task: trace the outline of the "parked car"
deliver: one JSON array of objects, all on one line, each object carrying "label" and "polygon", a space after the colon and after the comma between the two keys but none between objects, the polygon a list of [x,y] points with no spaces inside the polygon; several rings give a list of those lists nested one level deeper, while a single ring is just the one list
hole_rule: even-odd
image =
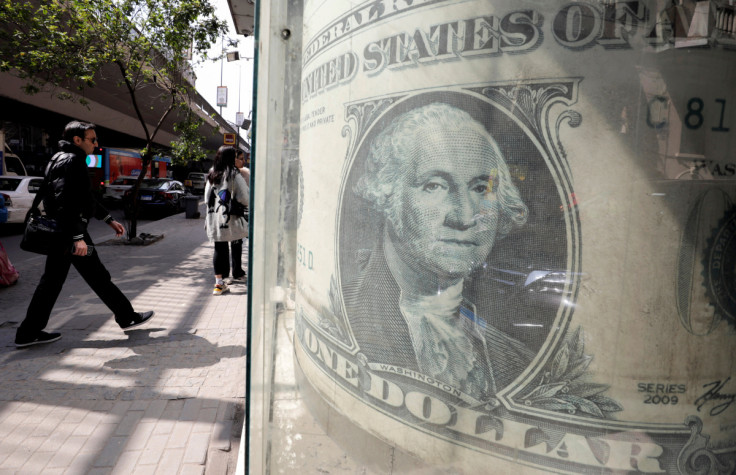
[{"label": "parked car", "polygon": [[[43,182],[43,177],[27,176],[6,176],[4,175],[0,177],[0,192],[5,200],[5,206],[8,212],[7,223],[24,223],[29,210],[37,193]],[[39,208],[43,209],[43,205],[40,203]]]},{"label": "parked car", "polygon": [[199,172],[190,172],[187,177],[185,183],[189,190],[194,194],[204,194],[206,179],[206,174]]},{"label": "parked car", "polygon": [[[142,181],[139,191],[139,209],[141,212],[152,211],[175,213],[183,210],[184,203],[181,198],[187,194],[184,186],[181,182],[167,178],[147,178]],[[125,192],[123,199],[123,206],[126,217],[130,217],[132,212],[133,198],[132,188]]]},{"label": "parked car", "polygon": [[0,175],[9,176],[26,176],[27,172],[25,167],[21,159],[16,155],[10,152],[6,152],[3,157],[2,164],[2,170],[0,170]]},{"label": "parked car", "polygon": [[7,222],[8,216],[8,210],[5,204],[5,199],[6,195],[0,193],[0,224]]},{"label": "parked car", "polygon": [[106,202],[117,203],[121,202],[126,191],[131,189],[138,177],[120,175],[109,185],[105,186],[103,194],[103,198]]}]

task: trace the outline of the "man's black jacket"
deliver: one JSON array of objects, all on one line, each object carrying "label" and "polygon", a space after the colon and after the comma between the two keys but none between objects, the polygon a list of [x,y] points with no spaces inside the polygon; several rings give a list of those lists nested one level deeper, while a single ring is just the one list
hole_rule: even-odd
[{"label": "man's black jacket", "polygon": [[74,241],[83,239],[87,229],[89,219],[93,216],[98,219],[103,219],[109,223],[112,219],[107,210],[98,203],[92,191],[86,163],[86,154],[82,149],[67,141],[62,140],[58,143],[61,150],[53,156],[46,170],[46,174],[48,185],[43,200],[45,212],[60,224],[65,237]]}]

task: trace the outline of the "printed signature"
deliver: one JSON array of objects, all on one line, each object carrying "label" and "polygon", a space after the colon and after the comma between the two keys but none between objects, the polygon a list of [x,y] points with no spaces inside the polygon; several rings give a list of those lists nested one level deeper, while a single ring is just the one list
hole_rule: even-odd
[{"label": "printed signature", "polygon": [[710,388],[707,392],[696,399],[694,404],[697,406],[697,410],[700,411],[705,404],[710,402],[718,404],[711,408],[709,413],[712,417],[720,414],[730,407],[736,400],[736,394],[723,394],[720,392],[726,384],[731,380],[729,376],[725,381],[717,381],[703,385],[703,388]]}]

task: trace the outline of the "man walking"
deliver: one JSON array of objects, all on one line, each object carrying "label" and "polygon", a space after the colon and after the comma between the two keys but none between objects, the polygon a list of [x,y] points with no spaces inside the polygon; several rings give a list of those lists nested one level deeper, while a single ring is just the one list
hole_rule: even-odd
[{"label": "man walking", "polygon": [[141,326],[152,318],[154,311],[139,313],[135,312],[130,302],[112,281],[109,273],[99,258],[87,229],[89,219],[93,216],[104,221],[113,228],[117,236],[121,236],[125,228],[113,219],[97,201],[92,193],[86,165],[86,156],[93,153],[97,143],[95,125],[72,120],[65,128],[62,139],[59,143],[61,151],[54,155],[47,167],[45,185],[38,193],[44,193],[43,202],[45,212],[61,225],[63,238],[53,244],[46,261],[44,273],[31,299],[26,316],[16,333],[15,345],[19,348],[56,341],[61,338],[61,333],[49,333],[44,331],[55,303],[61,291],[71,265],[75,267],[90,287],[113,312],[117,323],[125,331]]}]

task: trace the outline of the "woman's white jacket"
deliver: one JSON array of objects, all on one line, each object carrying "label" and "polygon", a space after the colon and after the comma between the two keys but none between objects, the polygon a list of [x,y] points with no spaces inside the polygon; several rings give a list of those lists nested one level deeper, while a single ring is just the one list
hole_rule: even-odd
[{"label": "woman's white jacket", "polygon": [[245,217],[230,214],[233,199],[245,207],[249,205],[250,190],[248,185],[243,177],[237,169],[233,169],[230,174],[224,173],[221,183],[213,185],[207,180],[204,194],[206,209],[205,226],[210,242],[233,241],[248,237],[248,223]]}]

